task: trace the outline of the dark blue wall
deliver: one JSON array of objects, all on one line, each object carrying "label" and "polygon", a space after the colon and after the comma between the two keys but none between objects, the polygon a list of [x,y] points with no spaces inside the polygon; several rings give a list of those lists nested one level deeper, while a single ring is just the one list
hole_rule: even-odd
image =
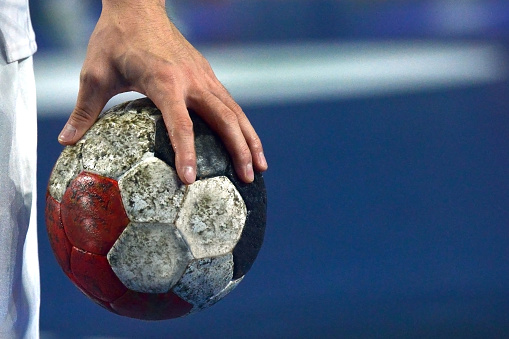
[{"label": "dark blue wall", "polygon": [[42,280],[41,328],[68,339],[96,335],[130,338],[299,338],[322,337],[509,337],[509,100],[509,85],[498,85],[358,100],[320,102],[245,109],[264,142],[270,168],[265,176],[269,201],[266,241],[253,268],[235,291],[212,308],[186,318],[161,322],[143,322],[115,316],[90,302],[66,278],[53,258],[44,229],[44,192],[50,170],[61,149],[55,139],[65,119],[39,119],[39,227]]}]

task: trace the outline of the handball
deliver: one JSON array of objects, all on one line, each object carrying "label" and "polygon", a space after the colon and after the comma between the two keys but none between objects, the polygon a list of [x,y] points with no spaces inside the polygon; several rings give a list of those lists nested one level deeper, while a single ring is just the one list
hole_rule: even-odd
[{"label": "handball", "polygon": [[175,155],[160,112],[149,99],[143,98],[118,105],[104,112],[79,142],[64,148],[50,175],[46,196],[46,226],[50,243],[56,259],[66,276],[89,298],[106,309],[119,315],[146,320],[159,320],[180,317],[205,309],[220,300],[238,285],[252,266],[262,245],[266,221],[266,192],[262,175],[256,172],[254,182],[245,185],[236,175],[231,160],[220,139],[195,113],[189,111],[193,124],[197,162],[197,180],[191,185],[184,185],[177,176],[174,159]]}]

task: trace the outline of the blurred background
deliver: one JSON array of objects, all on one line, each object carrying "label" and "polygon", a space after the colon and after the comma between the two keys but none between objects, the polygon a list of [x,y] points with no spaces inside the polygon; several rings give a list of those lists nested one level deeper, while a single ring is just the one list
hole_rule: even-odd
[{"label": "blurred background", "polygon": [[[159,322],[145,322],[119,317],[100,308],[83,296],[62,273],[51,251],[44,226],[44,195],[49,173],[61,150],[56,138],[76,100],[79,73],[87,41],[101,10],[99,0],[32,0],[31,9],[39,47],[35,60],[39,107],[39,234],[42,290],[41,323],[42,339],[102,338],[509,338],[509,80],[509,2],[499,0],[387,0],[383,1],[325,0],[185,0],[167,2],[168,12],[185,36],[208,58],[216,74],[242,106],[263,140],[270,169],[265,175],[269,201],[265,243],[251,271],[237,289],[212,308],[185,318]],[[108,105],[138,96],[130,92],[113,99]]]}]

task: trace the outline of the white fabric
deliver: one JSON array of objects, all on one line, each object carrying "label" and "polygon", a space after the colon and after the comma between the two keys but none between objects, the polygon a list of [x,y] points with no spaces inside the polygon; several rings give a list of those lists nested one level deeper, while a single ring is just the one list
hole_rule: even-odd
[{"label": "white fabric", "polygon": [[28,0],[0,0],[0,31],[2,38],[1,44],[3,48],[1,49],[8,62],[12,62],[26,58],[32,55],[36,52],[37,46],[35,40],[35,35],[31,24]]},{"label": "white fabric", "polygon": [[0,223],[0,339],[32,339],[39,338],[39,311],[40,295],[36,221],[36,145],[37,139],[35,89],[32,58],[9,63],[2,57],[0,61]]}]

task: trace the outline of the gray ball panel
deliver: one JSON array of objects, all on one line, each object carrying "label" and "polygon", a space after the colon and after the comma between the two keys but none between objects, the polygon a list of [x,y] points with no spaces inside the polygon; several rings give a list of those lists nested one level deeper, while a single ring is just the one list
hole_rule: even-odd
[{"label": "gray ball panel", "polygon": [[61,202],[63,196],[71,180],[81,173],[83,169],[81,158],[81,153],[83,142],[79,142],[75,145],[65,147],[56,162],[49,179],[48,190],[50,195],[59,202]]},{"label": "gray ball panel", "polygon": [[213,305],[222,299],[233,290],[238,286],[243,279],[245,277],[240,277],[240,278],[230,281],[226,287],[218,293],[212,297],[207,300],[207,302],[202,305],[198,307],[193,307],[193,309],[189,312],[192,313],[205,309]]},{"label": "gray ball panel", "polygon": [[116,179],[122,175],[135,164],[142,159],[146,153],[153,152],[155,128],[153,119],[147,114],[108,110],[87,133],[87,137],[84,143],[82,153],[84,169],[105,176]]},{"label": "gray ball panel", "polygon": [[173,289],[174,292],[183,299],[194,305],[194,308],[201,308],[208,303],[211,298],[219,294],[228,285],[232,278],[233,274],[233,257],[231,253],[217,257],[200,259],[194,260],[187,268],[182,277],[177,283]]},{"label": "gray ball panel", "polygon": [[114,272],[125,286],[137,292],[152,293],[167,293],[180,278],[189,263],[193,258],[186,244],[174,226],[169,224],[149,223],[130,223],[108,253],[107,258]]},{"label": "gray ball panel", "polygon": [[246,219],[246,208],[244,202],[232,183],[225,177],[215,177],[197,181],[188,187],[176,224],[192,251],[193,255],[197,258],[211,257],[225,254],[232,251],[240,236]]},{"label": "gray ball panel", "polygon": [[175,170],[159,159],[154,157],[149,157],[132,168],[121,177],[118,182],[123,203],[127,214],[130,220],[136,222],[156,222],[173,224],[180,209],[186,188],[179,179]]}]

